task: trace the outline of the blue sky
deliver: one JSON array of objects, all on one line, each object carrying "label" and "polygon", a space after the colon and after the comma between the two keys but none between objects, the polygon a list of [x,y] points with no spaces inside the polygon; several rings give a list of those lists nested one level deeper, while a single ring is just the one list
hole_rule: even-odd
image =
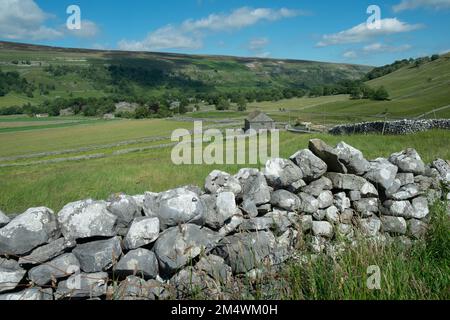
[{"label": "blue sky", "polygon": [[[0,0],[0,39],[2,40],[71,47],[152,51],[284,58],[379,65],[390,63],[397,59],[450,51],[450,0],[411,0],[369,1],[353,0],[327,1],[275,0],[271,1],[167,0],[162,1],[140,0],[116,1],[100,0]],[[78,5],[81,10],[81,29],[69,31],[65,26],[68,16],[66,10],[69,5]],[[368,6],[373,4],[379,6],[381,15],[380,29],[369,29],[366,22],[370,15],[367,11]]]}]

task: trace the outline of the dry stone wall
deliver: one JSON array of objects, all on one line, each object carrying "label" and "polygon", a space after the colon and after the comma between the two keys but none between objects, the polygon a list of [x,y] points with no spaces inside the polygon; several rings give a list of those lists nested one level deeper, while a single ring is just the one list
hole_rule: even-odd
[{"label": "dry stone wall", "polygon": [[333,148],[320,140],[310,140],[309,149],[300,150],[288,159],[270,159],[263,170],[242,169],[235,175],[215,170],[206,177],[204,188],[186,186],[158,193],[148,192],[142,195],[115,194],[105,201],[89,199],[70,203],[57,213],[46,207],[31,208],[12,218],[0,212],[0,300],[107,299],[158,299],[183,298],[189,295],[192,288],[198,288],[212,298],[228,298],[227,293],[221,289],[244,277],[254,277],[268,266],[276,268],[298,255],[297,245],[300,241],[307,244],[302,254],[325,254],[335,257],[348,246],[366,238],[384,244],[397,240],[407,243],[412,243],[426,234],[430,216],[430,203],[450,198],[443,191],[442,185],[450,183],[450,165],[446,160],[438,159],[427,165],[413,148],[392,154],[389,158],[366,159],[360,151],[343,142]]},{"label": "dry stone wall", "polygon": [[338,125],[329,130],[330,134],[338,135],[347,134],[358,134],[381,133],[393,135],[400,135],[409,134],[436,129],[445,129],[450,130],[450,119],[441,119],[419,120],[406,120],[390,121],[383,121],[367,122],[352,124]]}]

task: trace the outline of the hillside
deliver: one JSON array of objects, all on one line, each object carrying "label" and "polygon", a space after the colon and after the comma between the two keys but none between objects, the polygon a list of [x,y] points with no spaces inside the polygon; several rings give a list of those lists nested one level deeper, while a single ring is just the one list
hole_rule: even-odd
[{"label": "hillside", "polygon": [[[367,121],[384,119],[423,118],[450,118],[450,64],[450,54],[448,53],[436,60],[424,63],[417,67],[412,64],[401,68],[396,71],[365,83],[373,89],[383,86],[389,91],[390,98],[386,101],[376,101],[364,99],[352,100],[347,96],[343,95],[314,98],[305,98],[251,104],[249,109],[258,108],[268,111],[275,119],[287,121],[289,118],[328,124],[347,123],[361,121]],[[281,107],[290,111],[288,115],[286,112],[276,112]]]},{"label": "hillside", "polygon": [[146,97],[167,94],[177,95],[181,93],[244,92],[251,90],[278,89],[282,90],[287,88],[297,90],[308,89],[318,85],[333,84],[340,80],[359,78],[372,68],[367,66],[328,63],[309,61],[248,58],[221,56],[207,56],[161,53],[109,51],[60,48],[5,42],[0,42],[0,70],[4,72],[16,71],[35,87],[28,94],[11,92],[0,98],[0,107],[23,104],[29,102],[33,104],[57,97],[96,97],[116,95]]}]

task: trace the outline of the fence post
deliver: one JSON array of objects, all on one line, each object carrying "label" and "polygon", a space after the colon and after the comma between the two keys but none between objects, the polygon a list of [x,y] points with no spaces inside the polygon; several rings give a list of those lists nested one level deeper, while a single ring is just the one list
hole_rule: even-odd
[{"label": "fence post", "polygon": [[382,135],[384,136],[385,129],[386,125],[387,118],[387,114],[385,114],[385,117],[383,125]]}]

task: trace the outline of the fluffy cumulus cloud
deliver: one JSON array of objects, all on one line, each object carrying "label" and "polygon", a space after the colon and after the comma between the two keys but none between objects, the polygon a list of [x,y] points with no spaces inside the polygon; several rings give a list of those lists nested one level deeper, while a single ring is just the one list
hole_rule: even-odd
[{"label": "fluffy cumulus cloud", "polygon": [[396,18],[388,18],[380,20],[381,24],[380,28],[369,28],[365,22],[346,30],[334,34],[324,35],[319,43],[316,46],[323,47],[332,45],[336,45],[352,43],[358,43],[372,40],[374,38],[381,36],[385,36],[393,34],[408,32],[422,28],[424,25],[416,24],[409,24],[401,21]]},{"label": "fluffy cumulus cloud", "polygon": [[427,8],[438,9],[445,9],[450,8],[450,0],[402,0],[400,3],[394,6],[393,7],[394,12],[398,12],[407,10],[411,10],[423,7]]},{"label": "fluffy cumulus cloud", "polygon": [[20,40],[24,39],[39,40],[44,40],[60,38],[66,35],[71,35],[85,37],[89,37],[98,33],[98,28],[93,21],[82,20],[82,30],[70,31],[64,27],[52,27],[45,24],[54,16],[45,12],[32,0],[0,0],[0,37],[9,40]]},{"label": "fluffy cumulus cloud", "polygon": [[275,21],[286,18],[298,16],[301,12],[294,10],[283,8],[279,9],[263,8],[252,8],[244,7],[235,10],[228,14],[211,14],[207,17],[195,20],[190,18],[178,25],[168,25],[160,28],[148,34],[145,39],[136,41],[124,40],[120,41],[118,45],[121,50],[151,50],[174,49],[197,49],[202,47],[204,37],[209,33],[213,33],[234,31],[254,25],[262,21]]}]

